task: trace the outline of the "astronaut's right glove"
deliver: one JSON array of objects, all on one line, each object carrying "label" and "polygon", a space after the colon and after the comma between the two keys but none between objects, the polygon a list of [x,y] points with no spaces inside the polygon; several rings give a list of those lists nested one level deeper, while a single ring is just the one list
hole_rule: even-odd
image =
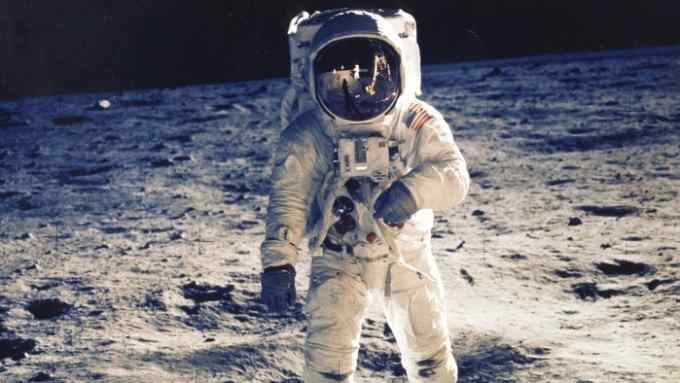
[{"label": "astronaut's right glove", "polygon": [[295,277],[296,273],[294,267],[287,263],[286,265],[266,268],[261,275],[261,299],[269,311],[276,312],[282,312],[296,301]]},{"label": "astronaut's right glove", "polygon": [[387,225],[396,226],[402,225],[404,221],[408,220],[418,209],[416,202],[408,188],[401,182],[397,180],[378,197],[374,205],[374,217],[378,219],[382,218]]}]

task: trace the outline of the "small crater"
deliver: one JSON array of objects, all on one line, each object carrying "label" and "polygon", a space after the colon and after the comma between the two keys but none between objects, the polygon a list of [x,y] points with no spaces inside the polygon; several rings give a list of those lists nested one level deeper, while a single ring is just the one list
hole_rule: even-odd
[{"label": "small crater", "polygon": [[225,198],[224,203],[229,205],[238,203],[245,200],[245,196],[242,194],[238,194],[234,195],[230,195],[229,197]]},{"label": "small crater", "polygon": [[172,161],[177,162],[186,162],[191,161],[194,159],[189,155],[179,155],[172,158]]},{"label": "small crater", "polygon": [[595,205],[581,205],[573,207],[577,210],[583,211],[590,214],[598,216],[609,217],[622,217],[630,215],[638,214],[642,211],[639,208],[631,206],[625,205],[613,205],[609,206]]},{"label": "small crater", "polygon": [[153,311],[167,311],[168,309],[167,305],[163,300],[160,292],[156,291],[156,292],[147,293],[144,298],[143,302],[140,303],[139,307],[149,309]]},{"label": "small crater", "polygon": [[[537,358],[507,344],[500,344],[486,343],[481,345],[473,352],[457,356],[460,381],[461,383],[466,382],[516,382],[511,377],[514,370],[521,366],[525,366],[535,362]],[[535,348],[530,351],[536,353]]]},{"label": "small crater", "polygon": [[494,67],[492,70],[483,75],[482,80],[483,80],[487,78],[503,76],[505,73],[498,67]]},{"label": "small crater", "polygon": [[24,195],[20,192],[12,191],[7,191],[5,192],[0,192],[0,201],[7,199],[13,198],[14,197]]},{"label": "small crater", "polygon": [[650,240],[651,238],[652,237],[644,236],[646,237],[636,236],[627,236],[622,238],[623,241],[640,242],[646,240]]},{"label": "small crater", "polygon": [[229,104],[217,104],[209,107],[211,110],[216,111],[229,111],[233,109],[233,105]]},{"label": "small crater", "polygon": [[190,132],[189,134],[181,134],[165,137],[165,141],[171,142],[172,141],[180,143],[185,143],[183,144],[189,143],[193,141],[193,136]]},{"label": "small crater", "polygon": [[103,227],[99,229],[106,234],[120,234],[127,233],[129,230],[127,228],[118,226],[111,226],[107,227]]},{"label": "small crater", "polygon": [[549,180],[545,182],[545,185],[548,186],[555,186],[567,184],[576,182],[576,180],[571,178],[566,178],[564,179],[559,179]]},{"label": "small crater", "polygon": [[50,299],[43,299],[31,301],[26,308],[36,319],[42,320],[55,318],[66,314],[72,310],[73,306],[56,298]]},{"label": "small crater", "polygon": [[123,139],[118,135],[112,134],[108,134],[103,137],[103,139],[104,141],[109,142],[121,141]]},{"label": "small crater", "polygon": [[260,223],[259,221],[253,220],[249,220],[243,219],[245,220],[241,220],[237,226],[238,229],[243,230],[248,230],[259,225]]},{"label": "small crater", "polygon": [[212,301],[230,300],[231,298],[230,294],[234,289],[234,285],[218,286],[207,284],[199,284],[193,281],[182,286],[183,293],[186,298],[192,300],[197,303]]},{"label": "small crater", "polygon": [[577,127],[575,128],[571,128],[566,131],[570,134],[577,135],[591,133],[597,130],[591,127]]},{"label": "small crater", "polygon": [[6,358],[10,358],[14,360],[20,360],[25,358],[26,354],[30,353],[34,351],[37,345],[36,341],[32,339],[26,339],[15,337],[17,338],[0,339],[0,361]]},{"label": "small crater", "polygon": [[602,289],[598,287],[597,283],[593,282],[585,282],[572,285],[573,291],[580,299],[585,300],[590,300],[595,301],[599,298],[609,299],[611,297],[624,294],[624,291],[620,289]]},{"label": "small crater", "polygon": [[645,286],[651,291],[653,291],[658,287],[662,285],[668,284],[672,284],[678,281],[678,279],[670,278],[667,278],[663,279],[653,279],[652,281],[645,283]]},{"label": "small crater", "polygon": [[262,334],[267,333],[275,333],[279,331],[282,324],[290,325],[296,323],[302,323],[306,317],[303,311],[303,305],[297,302],[285,311],[280,313],[268,312],[261,302],[258,294],[248,290],[234,290],[229,293],[228,299],[213,300],[218,294],[209,294],[210,300],[201,303],[197,302],[192,306],[177,306],[189,316],[185,323],[190,326],[201,329],[211,329],[220,328],[235,331],[239,333],[250,332]]},{"label": "small crater", "polygon": [[603,262],[599,263],[595,263],[595,267],[606,275],[611,276],[634,275],[643,276],[649,274],[653,274],[657,271],[653,266],[643,263],[634,262],[625,260],[615,260],[614,263]]},{"label": "small crater", "polygon": [[58,380],[51,375],[47,373],[43,372],[39,372],[28,380],[28,382],[49,382],[53,383],[57,382],[61,382],[62,381]]},{"label": "small crater", "polygon": [[568,269],[564,270],[557,270],[553,273],[561,278],[578,278],[583,276],[583,274],[581,271],[574,269]]},{"label": "small crater", "polygon": [[86,116],[78,115],[66,115],[55,117],[52,121],[54,125],[61,126],[67,126],[81,124],[89,122],[92,122],[92,119]]},{"label": "small crater", "polygon": [[64,173],[64,175],[70,177],[79,177],[95,175],[108,172],[115,169],[115,167],[111,165],[106,165],[104,166],[88,167],[84,167],[74,168]]},{"label": "small crater", "polygon": [[170,159],[164,158],[166,159],[157,159],[150,161],[150,165],[155,168],[170,167],[174,165],[174,162]]}]

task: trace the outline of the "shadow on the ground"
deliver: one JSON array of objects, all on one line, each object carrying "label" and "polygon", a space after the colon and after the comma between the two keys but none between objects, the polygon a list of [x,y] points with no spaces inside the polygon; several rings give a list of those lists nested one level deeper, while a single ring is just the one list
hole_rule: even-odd
[{"label": "shadow on the ground", "polygon": [[[228,346],[218,345],[181,356],[162,352],[147,354],[143,358],[144,363],[159,364],[177,373],[198,376],[208,375],[218,376],[228,382],[245,381],[302,382],[300,375],[303,367],[303,333],[284,338],[257,339],[252,342],[244,342]],[[515,372],[525,366],[533,363],[537,360],[535,356],[530,356],[527,351],[504,343],[489,341],[456,356],[458,364],[460,383],[511,383],[518,382]],[[368,342],[362,346],[359,358],[359,374],[373,377],[380,376],[391,381],[406,381],[405,372],[400,364],[400,358],[396,345],[383,342]]]},{"label": "shadow on the ground", "polygon": [[[459,383],[510,383],[519,382],[513,374],[517,369],[536,361],[535,357],[529,355],[524,350],[496,341],[489,341],[477,345],[455,355],[459,371]],[[400,362],[400,356],[395,346],[386,348],[379,348],[375,345],[370,344],[360,350],[359,363],[360,369],[370,370],[372,377],[377,373],[384,373],[386,377],[404,377],[404,382],[406,373]]]},{"label": "shadow on the ground", "polygon": [[478,345],[476,349],[457,355],[457,359],[459,370],[459,383],[509,383],[518,381],[514,376],[514,372],[521,367],[535,362],[536,358],[528,355],[525,351],[507,344],[490,342]]}]

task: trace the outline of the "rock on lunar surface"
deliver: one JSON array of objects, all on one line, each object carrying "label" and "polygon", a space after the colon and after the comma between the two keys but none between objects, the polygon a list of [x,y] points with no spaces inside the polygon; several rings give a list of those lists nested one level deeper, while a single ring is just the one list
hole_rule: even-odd
[{"label": "rock on lunar surface", "polygon": [[10,337],[8,338],[0,338],[0,361],[6,358],[10,358],[14,360],[20,360],[25,358],[28,353],[33,351],[37,345],[36,341],[32,339],[25,339],[17,337]]}]

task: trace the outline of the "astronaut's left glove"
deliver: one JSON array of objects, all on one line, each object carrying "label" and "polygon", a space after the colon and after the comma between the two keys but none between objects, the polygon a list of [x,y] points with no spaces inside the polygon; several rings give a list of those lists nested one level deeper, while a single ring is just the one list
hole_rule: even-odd
[{"label": "astronaut's left glove", "polygon": [[295,303],[296,298],[295,279],[296,272],[294,266],[287,264],[282,266],[266,268],[261,275],[261,299],[269,311],[277,312],[281,312]]},{"label": "astronaut's left glove", "polygon": [[378,219],[382,218],[386,224],[393,226],[398,226],[410,218],[418,209],[415,199],[407,187],[401,181],[397,180],[378,197],[374,205],[374,217]]}]

